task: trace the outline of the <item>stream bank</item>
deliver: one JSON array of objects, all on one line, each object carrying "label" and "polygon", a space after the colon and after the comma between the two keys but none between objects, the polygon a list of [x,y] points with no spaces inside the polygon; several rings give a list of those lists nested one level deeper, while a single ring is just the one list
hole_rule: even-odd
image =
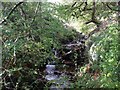
[{"label": "stream bank", "polygon": [[53,52],[58,62],[57,63],[55,59],[53,63],[53,61],[48,63],[49,64],[46,64],[44,71],[43,70],[45,76],[44,77],[45,81],[46,79],[46,84],[48,88],[52,90],[52,88],[57,88],[61,90],[62,89],[69,88],[72,82],[73,84],[76,78],[75,77],[75,76],[77,72],[78,68],[79,65],[79,67],[84,65],[88,63],[88,57],[86,57],[87,53],[86,49],[84,36],[82,36],[82,37],[78,39],[78,41],[69,42],[68,44],[66,43],[63,44],[61,49],[57,50],[54,47],[52,51]]}]

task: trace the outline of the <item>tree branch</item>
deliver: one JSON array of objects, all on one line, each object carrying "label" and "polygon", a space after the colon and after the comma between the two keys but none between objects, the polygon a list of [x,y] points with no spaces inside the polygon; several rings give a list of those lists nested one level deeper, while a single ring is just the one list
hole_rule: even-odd
[{"label": "tree branch", "polygon": [[86,24],[88,24],[92,22],[93,23],[98,27],[99,27],[100,23],[96,18],[95,14],[96,12],[96,2],[95,4],[94,0],[93,1],[93,5],[92,12],[93,10],[91,20],[85,23]]},{"label": "tree branch", "polygon": [[94,34],[102,30],[101,29],[103,30],[101,31],[106,30],[108,23],[107,21],[102,21],[99,26],[89,33],[85,39],[86,39],[86,40]]},{"label": "tree branch", "polygon": [[25,12],[23,8],[23,7],[20,6],[19,9],[20,7],[21,17],[22,15],[25,20],[26,20],[27,17]]},{"label": "tree branch", "polygon": [[100,27],[103,27],[100,25],[102,25],[96,18],[95,14],[96,12],[96,4],[94,0],[93,1],[93,5],[92,12],[93,10],[92,15],[92,16],[90,21],[86,22],[86,24],[88,24],[92,22],[93,23],[98,27],[96,28],[88,34],[86,38],[85,37],[86,40],[96,32],[100,31]]},{"label": "tree branch", "polygon": [[92,15],[92,19],[93,21],[96,17],[95,16],[96,8],[96,4],[97,3],[93,2],[93,10]]},{"label": "tree branch", "polygon": [[72,5],[73,8],[77,2],[74,2]]},{"label": "tree branch", "polygon": [[33,18],[31,23],[33,23],[35,21],[35,17],[37,13],[39,8],[40,2],[38,2],[38,3],[35,10],[35,14]]},{"label": "tree branch", "polygon": [[85,1],[85,5],[82,11],[85,11],[87,8],[88,3],[86,2]]},{"label": "tree branch", "polygon": [[24,2],[20,2],[14,6],[8,14],[7,17],[4,18],[0,23],[0,25],[4,23],[10,16],[18,6],[22,4]]},{"label": "tree branch", "polygon": [[106,5],[110,10],[120,12],[120,10],[118,9],[119,10],[111,8],[108,3],[107,5],[106,3]]}]

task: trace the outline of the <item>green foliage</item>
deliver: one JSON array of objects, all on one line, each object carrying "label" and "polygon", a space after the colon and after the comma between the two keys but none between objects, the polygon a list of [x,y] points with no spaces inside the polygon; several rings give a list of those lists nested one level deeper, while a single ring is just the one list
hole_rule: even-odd
[{"label": "green foliage", "polygon": [[[65,29],[63,23],[57,18],[53,17],[51,9],[48,8],[53,5],[46,4],[39,2],[40,7],[36,7],[39,3],[24,3],[14,11],[14,12],[3,26],[2,28],[3,32],[3,67],[6,71],[2,74],[8,77],[8,78],[4,77],[4,88],[8,87],[9,88],[23,89],[27,89],[39,87],[39,88],[44,87],[45,83],[46,82],[39,81],[39,78],[43,78],[44,74],[39,74],[42,72],[38,71],[42,68],[44,68],[47,63],[54,61],[58,62],[58,61],[55,57],[54,53],[52,51],[53,48],[58,49],[60,49],[63,41],[66,41],[70,39],[74,39],[76,32],[74,31]],[[9,3],[3,3],[6,5],[2,5],[7,8],[11,4]],[[36,8],[38,8],[38,9],[35,16],[33,12],[35,12]],[[5,14],[8,9],[4,9]],[[41,8],[42,6],[42,10],[39,10]],[[7,79],[11,78],[11,80]],[[10,6],[13,7],[13,5]]]},{"label": "green foliage", "polygon": [[[97,79],[92,78],[94,77],[94,72],[92,75],[88,73],[85,73],[86,67],[81,67],[79,72],[78,75],[77,82],[71,86],[74,86],[72,87],[85,88],[119,88],[119,84],[120,84],[118,75],[119,73],[119,59],[118,61],[119,52],[118,45],[119,47],[118,36],[118,32],[117,27],[119,26],[115,25],[111,25],[107,30],[101,33],[98,37],[94,37],[93,39],[95,44],[94,46],[96,46],[95,50],[98,56],[98,58],[97,63],[94,63],[91,67],[92,70],[98,70],[98,69],[100,70],[99,74],[100,74],[97,78]],[[80,78],[79,74],[81,74],[82,72],[82,76]]]},{"label": "green foliage", "polygon": [[[32,15],[31,11],[32,13],[31,6],[33,9],[36,4],[34,2],[33,4],[29,3],[25,3],[25,5],[20,7],[22,8],[26,8],[25,13],[29,13],[26,17],[27,20],[24,19],[24,17],[20,17],[20,12],[16,10],[16,12],[12,15],[10,19],[7,23],[7,25],[4,25],[3,28],[3,36],[4,44],[5,48],[4,47],[2,48],[6,49],[6,50],[7,51],[2,53],[10,54],[11,51],[11,57],[14,51],[14,47],[15,47],[16,55],[18,56],[17,59],[27,60],[24,58],[27,56],[28,59],[37,60],[42,59],[42,61],[44,61],[51,56],[51,55],[54,56],[51,52],[52,50],[52,48],[60,48],[61,44],[61,42],[63,39],[66,40],[72,37],[73,38],[74,38],[75,32],[66,30],[60,21],[58,19],[51,16],[51,12],[50,14],[46,7],[44,7],[43,8],[43,13],[41,14],[41,18],[40,16],[36,16],[35,19],[34,23],[31,24],[30,22],[33,18],[31,17]],[[7,56],[6,56],[3,58],[4,60],[9,57]],[[16,21],[12,21],[11,19],[14,18],[15,20]],[[24,54],[22,57],[18,54]],[[41,12],[39,11],[37,15],[39,15]],[[44,4],[42,5],[44,6]],[[6,54],[2,54],[4,55]],[[25,54],[26,56],[24,56]],[[36,56],[37,54],[37,58]],[[32,18],[29,18],[30,17]],[[36,26],[33,26],[34,25]],[[45,60],[44,59],[45,57]]]},{"label": "green foliage", "polygon": [[[119,29],[118,25],[112,24],[117,22],[115,21],[111,23],[109,20],[109,25],[107,29],[102,31],[102,28],[101,31],[99,34],[94,34],[96,35],[92,36],[92,42],[94,42],[94,50],[97,54],[98,56],[97,61],[94,61],[92,67],[92,69],[99,69],[101,70],[99,78],[98,78],[96,82],[96,80],[92,80],[92,78],[90,75],[86,74],[84,74],[82,78],[78,78],[77,82],[74,85],[73,83],[73,87],[84,88],[119,88],[119,84],[120,84],[118,75],[119,73],[119,41]],[[111,18],[116,18],[116,16],[114,16],[117,12],[113,11],[118,7],[114,2],[108,3],[107,1],[106,3],[96,2],[95,11],[93,9],[93,2],[87,2],[87,4],[84,4],[86,3],[76,1],[71,4],[69,4],[63,7],[63,6],[59,8],[64,8],[65,10],[62,9],[61,12],[61,14],[65,17],[76,18],[79,20],[83,20],[83,22],[85,22],[90,21],[93,17],[93,11],[95,15],[94,17],[98,18],[97,19],[97,20],[102,21],[102,19],[104,19],[103,22]],[[94,24],[93,26],[90,22],[89,26],[88,24],[83,26],[81,31],[86,32],[84,33],[88,32],[87,33],[94,29]],[[88,78],[86,80],[86,76],[90,78]],[[109,6],[112,7],[110,10]],[[62,14],[62,10],[64,13]]]},{"label": "green foliage", "polygon": [[117,27],[119,27],[115,25],[111,25],[104,33],[101,34],[104,35],[98,44],[97,48],[96,49],[98,50],[96,50],[98,53],[100,57],[101,63],[100,61],[100,66],[102,69],[102,71],[100,81],[102,85],[101,86],[101,87],[110,88],[114,88],[119,87],[118,82],[119,84],[118,79],[118,71],[117,71],[119,67],[118,68],[119,64],[118,57],[119,53],[118,55],[119,52],[118,45],[119,47],[118,38],[119,40],[118,36],[118,32]]},{"label": "green foliage", "polygon": [[[40,79],[44,79],[45,73],[43,72],[45,65],[55,60],[58,64],[60,61],[56,59],[54,54],[53,49],[59,50],[63,50],[62,44],[66,44],[75,40],[80,39],[76,31],[72,30],[68,30],[64,25],[64,21],[69,21],[70,18],[80,20],[80,23],[84,23],[91,20],[92,14],[93,3],[89,2],[86,7],[86,3],[78,2],[74,5],[69,4],[65,5],[56,5],[48,3],[36,2],[38,3],[30,3],[24,2],[24,3],[15,9],[15,10],[1,27],[2,28],[3,48],[2,56],[3,60],[3,70],[2,74],[3,80],[3,89],[23,89],[27,90],[32,89],[37,90],[44,87],[48,86],[55,81],[51,81],[47,82]],[[119,27],[112,23],[116,23],[116,21],[110,23],[106,30],[101,30],[99,34],[95,34],[91,39],[94,43],[95,48],[94,49],[98,56],[97,60],[92,63],[91,68],[90,66],[91,71],[87,72],[85,71],[87,70],[86,66],[81,66],[75,68],[80,69],[76,74],[75,80],[71,85],[72,88],[120,88],[119,83],[120,85],[118,74],[119,76],[119,55],[120,51],[119,50],[120,46],[118,41],[120,41],[119,31]],[[108,3],[96,3],[96,10],[95,15],[97,19],[101,21],[103,19],[107,20],[114,17],[115,19],[116,12],[111,10],[106,6]],[[68,58],[76,63],[77,62],[73,60],[79,59],[79,63],[81,63],[83,58],[88,58],[84,52],[86,50],[74,51]],[[2,3],[3,7],[3,10],[0,10],[2,18],[7,16],[9,12],[15,3]],[[91,31],[96,27],[92,24],[87,25],[83,24],[81,32],[87,33]],[[117,9],[114,3],[109,3],[111,6],[115,6],[113,9]],[[83,49],[80,47],[75,47],[75,49]],[[66,78],[66,77],[62,79],[62,84]],[[98,69],[97,75],[99,76],[95,76]],[[88,51],[85,52],[88,53]]]}]

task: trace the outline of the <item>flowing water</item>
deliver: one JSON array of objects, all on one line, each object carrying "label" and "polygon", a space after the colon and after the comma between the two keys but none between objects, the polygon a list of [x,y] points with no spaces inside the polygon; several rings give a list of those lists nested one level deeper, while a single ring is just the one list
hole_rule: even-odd
[{"label": "flowing water", "polygon": [[64,69],[63,71],[61,70],[57,70],[56,65],[46,65],[46,74],[45,78],[48,82],[49,83],[50,81],[51,85],[49,86],[50,90],[55,90],[53,89],[57,90],[61,90],[65,88],[69,88],[70,86],[71,80],[70,82],[70,77],[73,77],[71,75],[67,75],[67,74]]},{"label": "flowing water", "polygon": [[[54,61],[55,62],[50,62],[48,61],[49,64],[46,65],[45,72],[45,79],[47,80],[47,84],[50,90],[55,90],[53,89],[58,90],[62,90],[66,88],[70,88],[71,82],[72,84],[74,80],[73,76],[74,78],[75,72],[75,66],[73,65],[74,66],[70,65],[67,65],[67,61],[66,64],[58,64]],[[56,50],[55,51],[54,47],[52,51],[57,58],[59,56]],[[75,44],[71,44],[66,47],[73,45]],[[74,64],[73,61],[72,64]],[[81,44],[80,42],[79,44]]]}]

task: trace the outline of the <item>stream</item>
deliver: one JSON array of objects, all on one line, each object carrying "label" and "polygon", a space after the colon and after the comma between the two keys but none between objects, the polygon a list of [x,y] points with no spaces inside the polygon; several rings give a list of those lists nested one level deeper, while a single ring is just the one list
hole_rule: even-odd
[{"label": "stream", "polygon": [[53,89],[57,90],[61,90],[65,88],[69,88],[70,86],[70,78],[73,76],[67,75],[67,74],[64,69],[62,72],[59,70],[57,70],[56,65],[46,65],[46,74],[45,78],[48,82],[49,84],[50,82],[50,87],[49,85],[50,90],[54,90]]},{"label": "stream", "polygon": [[[60,53],[56,52],[58,51],[53,48],[52,52],[53,52],[56,57],[61,59],[63,61],[67,58],[67,60],[63,63],[59,64],[55,62],[55,59],[54,62],[49,62],[45,67],[45,80],[47,81],[47,85],[50,90],[64,90],[66,88],[70,88],[71,83],[74,83],[74,79],[75,81],[74,77],[76,72],[76,69],[75,62],[73,61],[69,58],[74,51],[76,50],[79,52],[79,50],[81,50],[86,49],[82,46],[84,46],[84,41],[79,41],[81,42],[78,42],[74,44],[74,42],[72,45],[72,43],[64,45],[62,46],[67,49],[66,50],[66,51],[64,55],[66,56],[66,58],[63,56],[65,58],[58,57]],[[81,56],[77,58],[81,60],[80,62],[79,60],[80,64],[82,61],[81,58],[82,60]],[[74,47],[78,49],[76,49],[74,50]],[[84,53],[84,51],[81,52]]]},{"label": "stream", "polygon": [[68,65],[64,64],[55,64],[55,62],[53,63],[47,64],[45,68],[45,80],[47,80],[48,86],[50,90],[62,90],[66,88],[70,88],[70,84],[72,83],[73,77],[75,73],[75,67],[73,66]]}]

